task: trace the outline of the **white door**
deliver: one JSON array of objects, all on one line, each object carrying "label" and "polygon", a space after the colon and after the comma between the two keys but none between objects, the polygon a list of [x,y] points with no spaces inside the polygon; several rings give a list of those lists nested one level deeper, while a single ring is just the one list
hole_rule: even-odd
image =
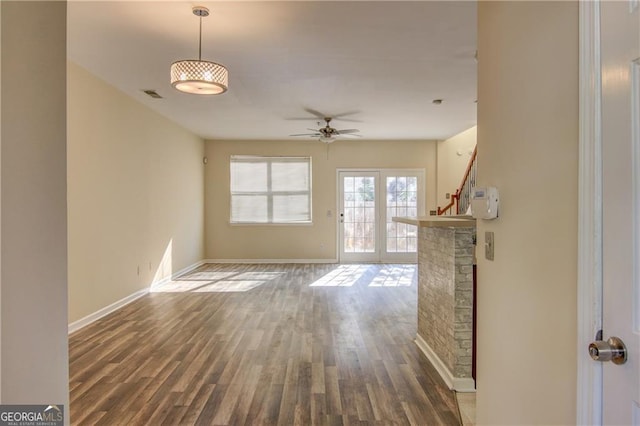
[{"label": "white door", "polygon": [[338,171],[339,191],[339,220],[340,262],[415,262],[417,258],[417,229],[413,226],[392,222],[392,216],[415,216],[422,215],[424,211],[422,192],[423,188],[424,172],[420,170],[375,170],[371,171]]},{"label": "white door", "polygon": [[637,0],[631,1],[601,1],[602,150],[603,192],[603,264],[603,323],[604,341],[613,336],[619,337],[626,345],[629,359],[620,366],[608,361],[603,364],[603,425],[640,425],[640,378],[638,365],[640,360],[640,134],[640,13]]}]

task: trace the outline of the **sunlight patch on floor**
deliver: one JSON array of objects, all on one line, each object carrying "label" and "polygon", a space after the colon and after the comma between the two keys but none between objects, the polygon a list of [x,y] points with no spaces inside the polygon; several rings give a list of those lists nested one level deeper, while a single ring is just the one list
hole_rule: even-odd
[{"label": "sunlight patch on floor", "polygon": [[282,275],[282,272],[247,272],[236,275],[233,280],[264,280],[269,281],[274,279]]},{"label": "sunlight patch on floor", "polygon": [[226,292],[244,292],[260,286],[266,283],[268,281],[260,280],[222,280],[194,289],[193,292],[201,293],[206,292],[213,292],[217,293]]},{"label": "sunlight patch on floor", "polygon": [[314,282],[309,286],[314,287],[342,287],[353,286],[366,272],[370,265],[340,265],[338,267]]},{"label": "sunlight patch on floor", "polygon": [[180,278],[186,279],[190,281],[199,281],[197,280],[206,281],[215,281],[238,275],[238,272],[208,271],[196,271],[183,276]]},{"label": "sunlight patch on floor", "polygon": [[215,271],[196,271],[182,276],[175,280],[153,286],[150,292],[157,293],[177,293],[182,292],[205,293],[245,292],[255,288],[279,277],[285,272],[258,271],[254,272],[235,272],[231,271],[227,272]]},{"label": "sunlight patch on floor", "polygon": [[151,288],[151,293],[170,293],[189,292],[201,286],[206,285],[212,282],[206,281],[201,280],[181,280],[173,280],[164,284],[156,285]]},{"label": "sunlight patch on floor", "polygon": [[309,285],[312,287],[349,287],[354,285],[360,280],[365,279],[369,280],[368,286],[375,287],[404,287],[411,286],[414,282],[416,272],[417,268],[416,265],[370,265],[354,264],[352,265],[341,265],[321,278]]},{"label": "sunlight patch on floor", "polygon": [[381,269],[369,285],[372,287],[406,287],[411,286],[414,281],[414,277],[417,269],[416,265],[394,265],[392,266],[386,266]]}]

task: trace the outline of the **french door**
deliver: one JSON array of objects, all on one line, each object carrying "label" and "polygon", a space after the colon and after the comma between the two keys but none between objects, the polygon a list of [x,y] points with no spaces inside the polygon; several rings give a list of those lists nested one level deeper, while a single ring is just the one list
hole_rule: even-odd
[{"label": "french door", "polygon": [[424,172],[420,170],[409,170],[405,169],[391,170],[378,170],[349,171],[343,170],[338,172],[339,194],[339,257],[341,262],[415,262],[417,258],[417,227],[393,222],[392,216],[418,216],[424,214]]}]

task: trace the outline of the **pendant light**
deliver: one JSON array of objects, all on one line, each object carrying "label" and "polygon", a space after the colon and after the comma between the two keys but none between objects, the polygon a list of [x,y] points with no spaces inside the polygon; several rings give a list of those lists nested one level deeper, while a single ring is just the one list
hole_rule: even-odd
[{"label": "pendant light", "polygon": [[211,95],[221,94],[227,91],[228,87],[228,72],[225,66],[211,61],[204,61],[201,59],[202,41],[202,18],[209,16],[209,11],[206,7],[200,6],[193,7],[193,14],[199,17],[200,22],[199,35],[199,47],[197,60],[182,60],[174,62],[171,66],[171,85],[178,90],[183,92],[192,94]]}]

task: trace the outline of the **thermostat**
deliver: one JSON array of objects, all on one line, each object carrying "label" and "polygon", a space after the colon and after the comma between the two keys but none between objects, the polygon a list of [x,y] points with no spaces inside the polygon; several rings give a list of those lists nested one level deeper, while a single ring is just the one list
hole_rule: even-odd
[{"label": "thermostat", "polygon": [[478,187],[476,188],[472,188],[471,197],[471,208],[472,216],[477,219],[493,219],[498,217],[498,207],[499,203],[498,196],[498,190],[494,187]]}]

